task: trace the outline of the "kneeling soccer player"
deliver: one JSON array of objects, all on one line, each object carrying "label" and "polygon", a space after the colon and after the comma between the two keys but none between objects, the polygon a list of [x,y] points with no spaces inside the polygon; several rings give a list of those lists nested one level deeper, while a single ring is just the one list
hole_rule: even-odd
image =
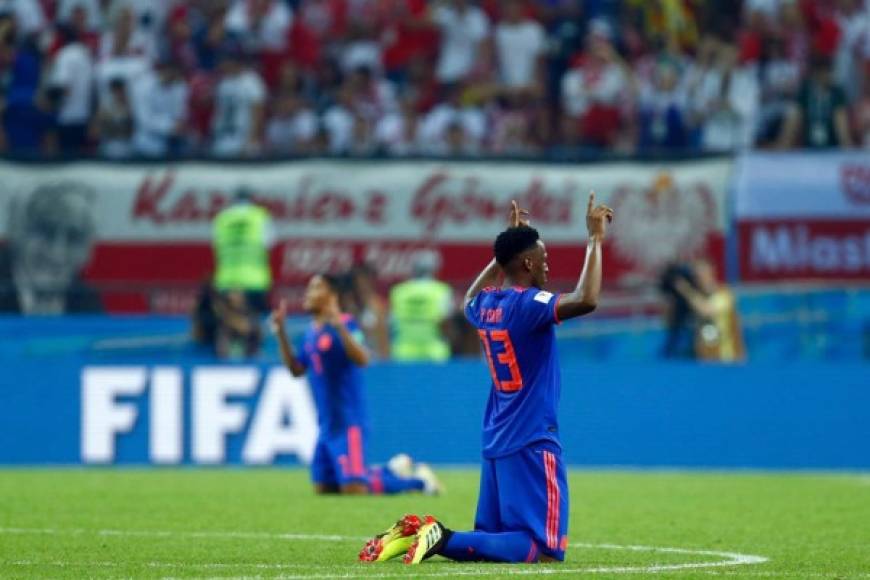
[{"label": "kneeling soccer player", "polygon": [[[508,229],[499,234],[494,245],[495,257],[468,290],[465,299],[465,316],[479,331],[492,378],[492,386],[484,418],[482,472],[474,532],[451,531],[433,517],[406,516],[369,542],[359,556],[364,562],[385,559],[370,557],[368,546],[382,544],[381,554],[394,554],[408,544],[403,562],[414,565],[436,554],[459,561],[522,562],[563,561],[567,545],[568,493],[566,472],[562,462],[557,417],[561,383],[554,328],[562,320],[587,314],[596,308],[601,286],[601,244],[614,211],[605,206],[595,207],[593,193],[589,198],[586,220],[589,238],[584,267],[574,292],[556,295],[543,290],[548,279],[547,251],[542,241],[514,202]],[[496,287],[501,272],[505,278],[504,287]]]},{"label": "kneeling soccer player", "polygon": [[304,336],[298,353],[291,345],[285,329],[286,305],[284,301],[272,312],[270,323],[279,343],[282,359],[293,376],[299,377],[307,372],[317,411],[320,432],[311,467],[316,493],[369,494],[389,494],[417,491],[432,494],[438,493],[441,487],[432,470],[425,464],[413,465],[408,455],[398,454],[385,467],[368,467],[363,459],[367,424],[361,367],[368,363],[368,354],[362,342],[362,334],[352,317],[340,312],[336,280],[326,275],[317,275],[310,280],[304,296],[304,309],[314,317]]}]

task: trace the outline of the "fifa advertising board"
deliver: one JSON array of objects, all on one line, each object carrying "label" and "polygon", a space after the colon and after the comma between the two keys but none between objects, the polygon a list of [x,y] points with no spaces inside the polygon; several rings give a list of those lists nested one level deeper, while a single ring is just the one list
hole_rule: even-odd
[{"label": "fifa advertising board", "polygon": [[741,157],[735,168],[736,208],[741,277],[747,281],[768,281],[792,279],[839,280],[870,280],[870,154],[866,152],[847,152],[776,154],[754,154]]},{"label": "fifa advertising board", "polygon": [[[278,286],[298,288],[312,273],[343,270],[363,261],[373,264],[385,285],[409,276],[420,252],[437,253],[441,263],[440,277],[461,287],[490,259],[493,239],[505,224],[512,198],[528,209],[548,246],[554,287],[568,286],[576,277],[582,262],[586,234],[585,215],[588,192],[595,189],[597,201],[612,206],[617,214],[605,252],[606,284],[625,286],[650,285],[666,262],[706,255],[723,270],[726,223],[726,197],[732,166],[731,160],[713,159],[668,163],[544,164],[534,163],[379,161],[312,161],[236,164],[198,163],[168,164],[130,164],[78,163],[47,166],[1,162],[0,210],[20,217],[0,222],[0,239],[12,246],[20,236],[36,237],[45,227],[12,227],[41,212],[58,214],[41,221],[56,223],[84,211],[91,212],[87,227],[70,228],[68,243],[81,245],[72,257],[57,255],[58,264],[81,264],[80,271],[68,275],[102,291],[107,311],[181,312],[189,310],[192,289],[212,272],[211,223],[215,215],[231,202],[235,189],[246,186],[272,214],[275,243],[271,252],[271,266]],[[61,211],[51,196],[64,191],[77,191],[77,211]],[[48,249],[38,255],[41,264],[53,261]]]}]

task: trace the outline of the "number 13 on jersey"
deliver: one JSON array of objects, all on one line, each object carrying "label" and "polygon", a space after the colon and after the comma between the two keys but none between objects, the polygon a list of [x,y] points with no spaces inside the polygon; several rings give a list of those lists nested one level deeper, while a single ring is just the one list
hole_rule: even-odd
[{"label": "number 13 on jersey", "polygon": [[[483,344],[494,386],[498,390],[504,392],[515,392],[521,390],[523,386],[522,375],[518,364],[514,347],[507,330],[477,330]],[[503,379],[499,377],[509,375],[509,378]]]}]

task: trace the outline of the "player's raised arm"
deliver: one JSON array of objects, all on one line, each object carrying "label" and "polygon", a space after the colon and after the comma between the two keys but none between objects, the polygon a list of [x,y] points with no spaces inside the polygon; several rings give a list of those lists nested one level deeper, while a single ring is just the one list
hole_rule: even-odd
[{"label": "player's raised arm", "polygon": [[349,359],[357,366],[366,366],[369,362],[369,354],[362,342],[349,330],[342,317],[337,299],[336,299],[327,306],[325,317],[326,322],[335,328],[338,333],[340,340]]},{"label": "player's raised arm", "polygon": [[602,279],[602,245],[606,232],[607,225],[612,221],[614,214],[612,209],[604,205],[595,206],[594,192],[590,192],[587,208],[586,222],[589,236],[584,266],[576,286],[573,292],[562,295],[557,308],[558,319],[563,320],[580,316],[594,311],[598,304]]},{"label": "player's raised arm", "polygon": [[306,368],[296,356],[286,334],[285,321],[287,311],[286,300],[281,300],[279,306],[272,311],[270,318],[270,326],[278,341],[280,351],[282,359],[285,365],[294,377],[298,377],[305,374]]},{"label": "player's raised arm", "polygon": [[[465,307],[486,287],[495,285],[503,271],[493,258],[471,285],[466,293],[463,306]],[[516,227],[520,225],[528,225],[528,211],[520,209],[516,201],[512,200],[511,210],[508,223],[509,227]]]}]

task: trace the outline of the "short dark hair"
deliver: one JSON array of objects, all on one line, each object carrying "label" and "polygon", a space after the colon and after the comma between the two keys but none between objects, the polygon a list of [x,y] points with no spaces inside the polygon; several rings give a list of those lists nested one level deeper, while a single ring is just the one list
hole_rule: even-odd
[{"label": "short dark hair", "polygon": [[539,233],[535,228],[525,225],[515,227],[511,227],[500,233],[497,237],[494,244],[494,253],[497,263],[504,268],[508,266],[517,256],[530,249],[535,247],[540,237]]},{"label": "short dark hair", "polygon": [[330,289],[333,293],[340,294],[343,285],[341,277],[337,275],[329,273],[321,273],[320,276]]}]

